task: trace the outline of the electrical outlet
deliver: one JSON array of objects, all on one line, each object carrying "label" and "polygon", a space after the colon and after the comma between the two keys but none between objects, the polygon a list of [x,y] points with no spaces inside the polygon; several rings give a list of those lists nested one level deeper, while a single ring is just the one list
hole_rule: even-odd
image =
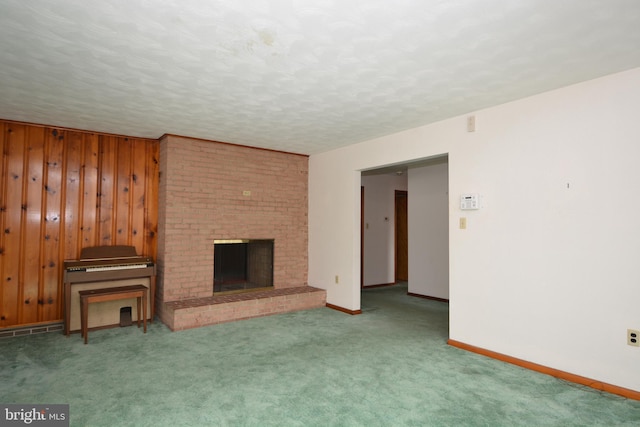
[{"label": "electrical outlet", "polygon": [[631,329],[627,329],[627,344],[631,346],[635,346],[640,347],[640,331]]},{"label": "electrical outlet", "polygon": [[459,218],[459,228],[462,229],[466,229],[467,227],[467,222],[466,217],[463,217]]},{"label": "electrical outlet", "polygon": [[339,277],[337,274],[335,277],[335,283],[338,284],[339,284]]}]

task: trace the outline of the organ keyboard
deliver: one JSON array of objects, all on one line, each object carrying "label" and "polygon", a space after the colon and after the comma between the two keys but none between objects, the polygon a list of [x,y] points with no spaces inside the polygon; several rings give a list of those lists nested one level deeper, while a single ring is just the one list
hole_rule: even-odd
[{"label": "organ keyboard", "polygon": [[[70,328],[72,287],[77,284],[95,282],[106,282],[137,278],[148,278],[150,287],[149,291],[150,305],[150,318],[153,322],[155,307],[156,270],[152,257],[138,256],[134,246],[100,246],[84,248],[81,252],[80,260],[68,260],[64,262],[65,330],[65,334],[69,336]],[[114,287],[121,285],[116,283],[109,285]],[[109,287],[106,283],[104,287]]]},{"label": "organ keyboard", "polygon": [[117,264],[119,265],[102,266],[88,267],[83,271],[90,272],[104,271],[123,270],[128,269],[145,268],[149,266],[146,264],[135,264],[127,265]]}]

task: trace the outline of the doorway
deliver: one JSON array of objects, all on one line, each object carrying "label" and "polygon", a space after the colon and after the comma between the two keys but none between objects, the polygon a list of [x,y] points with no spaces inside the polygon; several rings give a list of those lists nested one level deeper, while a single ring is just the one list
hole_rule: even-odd
[{"label": "doorway", "polygon": [[[373,169],[361,172],[360,211],[360,287],[365,289],[386,286],[398,283],[410,285],[411,294],[448,299],[449,293],[449,239],[448,156],[444,154],[411,162]],[[411,267],[411,284],[409,284],[409,267]],[[411,204],[408,203],[408,193],[411,193]],[[411,242],[407,236],[411,227]]]},{"label": "doorway", "polygon": [[408,192],[403,190],[395,190],[395,246],[395,282],[404,282],[408,281]]},{"label": "doorway", "polygon": [[363,288],[364,286],[364,228],[364,203],[365,199],[364,197],[365,191],[364,186],[361,185],[360,202],[361,206],[360,221],[360,287]]}]

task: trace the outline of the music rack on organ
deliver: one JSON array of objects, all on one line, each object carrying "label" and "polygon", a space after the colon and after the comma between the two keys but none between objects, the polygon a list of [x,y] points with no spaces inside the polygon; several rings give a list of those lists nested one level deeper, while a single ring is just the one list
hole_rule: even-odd
[{"label": "music rack on organ", "polygon": [[[134,246],[116,245],[118,246],[96,246],[82,249],[80,260],[68,260],[64,262],[64,280],[65,318],[64,331],[67,336],[70,332],[71,296],[73,285],[95,282],[105,282],[139,278],[148,278],[150,286],[149,293],[150,297],[150,318],[153,322],[155,307],[156,269],[152,257],[138,256]],[[119,282],[109,286],[120,286]]]}]

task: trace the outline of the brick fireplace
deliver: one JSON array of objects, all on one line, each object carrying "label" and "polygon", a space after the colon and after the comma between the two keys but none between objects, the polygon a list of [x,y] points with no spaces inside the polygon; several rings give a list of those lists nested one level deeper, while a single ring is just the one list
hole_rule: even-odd
[{"label": "brick fireplace", "polygon": [[[276,313],[325,306],[326,292],[307,286],[307,201],[308,158],[305,156],[169,135],[164,135],[160,141],[160,168],[159,203],[157,312],[164,323],[175,330]],[[239,238],[273,242],[273,289],[231,297],[216,296],[213,291],[214,273],[214,242]]]}]

